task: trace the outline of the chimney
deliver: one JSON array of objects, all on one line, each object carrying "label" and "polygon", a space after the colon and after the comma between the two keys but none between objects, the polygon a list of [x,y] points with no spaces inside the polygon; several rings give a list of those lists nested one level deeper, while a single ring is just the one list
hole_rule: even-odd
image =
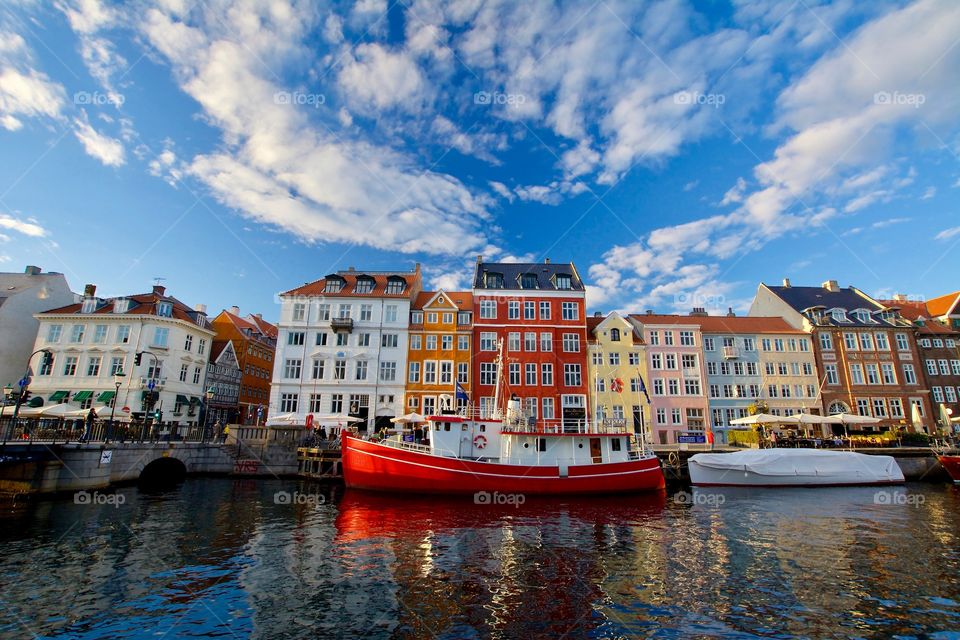
[{"label": "chimney", "polygon": [[154,295],[161,296],[161,297],[165,295],[165,287],[161,285],[154,285],[152,290]]},{"label": "chimney", "polygon": [[701,307],[694,307],[689,315],[699,317],[703,317],[707,316],[705,308]]},{"label": "chimney", "polygon": [[92,284],[86,284],[84,288],[84,297],[89,298],[95,297],[96,293],[96,285]]},{"label": "chimney", "polygon": [[550,264],[551,262],[550,258],[548,257],[544,259],[544,264]]},{"label": "chimney", "polygon": [[349,266],[348,268],[348,272],[353,272],[355,271],[355,267],[353,266]]},{"label": "chimney", "polygon": [[823,288],[828,291],[835,292],[839,291],[839,286],[837,280],[829,280],[821,284]]},{"label": "chimney", "polygon": [[28,265],[25,269],[24,273],[28,275],[41,275],[41,268],[33,265]]},{"label": "chimney", "polygon": [[908,298],[907,298],[907,294],[897,293],[893,295],[893,300],[897,302],[906,302]]},{"label": "chimney", "polygon": [[200,314],[205,315],[207,314],[207,305],[203,304],[196,304],[194,308],[195,311]]},{"label": "chimney", "polygon": [[414,271],[416,272],[420,272],[421,270],[421,264],[420,262],[416,262]]},{"label": "chimney", "polygon": [[262,320],[262,315],[261,313],[257,313],[253,315],[259,320]]},{"label": "chimney", "polygon": [[653,315],[653,310],[651,309],[646,309],[645,311],[646,315]]},{"label": "chimney", "polygon": [[594,312],[594,317],[597,318],[601,318],[603,317],[603,313],[601,311],[598,311]]},{"label": "chimney", "polygon": [[240,312],[240,310],[238,306],[234,305],[229,310],[229,311],[232,315],[239,316]]},{"label": "chimney", "polygon": [[732,307],[728,307],[728,311],[726,315],[728,317],[736,317],[736,315],[734,311],[733,313]]},{"label": "chimney", "polygon": [[791,286],[790,279],[788,278],[783,278],[783,283],[782,283],[784,288],[790,288]]}]

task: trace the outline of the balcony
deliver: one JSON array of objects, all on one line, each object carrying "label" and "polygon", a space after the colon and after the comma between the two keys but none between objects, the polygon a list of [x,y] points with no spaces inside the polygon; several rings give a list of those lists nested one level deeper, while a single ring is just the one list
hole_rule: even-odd
[{"label": "balcony", "polygon": [[331,327],[335,333],[352,333],[354,325],[352,318],[346,317],[348,318],[335,318],[331,319]]},{"label": "balcony", "polygon": [[740,351],[737,347],[733,346],[722,346],[724,360],[735,359],[740,357]]}]

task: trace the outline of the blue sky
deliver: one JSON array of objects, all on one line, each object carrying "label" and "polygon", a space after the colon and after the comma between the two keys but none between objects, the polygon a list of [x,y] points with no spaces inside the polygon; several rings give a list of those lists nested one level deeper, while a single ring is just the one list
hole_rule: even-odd
[{"label": "blue sky", "polygon": [[477,254],[489,260],[574,260],[588,285],[591,309],[687,311],[693,306],[746,308],[759,281],[817,284],[829,278],[881,295],[897,292],[924,298],[955,290],[960,238],[960,5],[951,0],[910,2],[545,2],[418,1],[147,0],[118,4],[90,0],[12,1],[0,7],[0,268],[19,272],[25,263],[64,272],[75,290],[92,281],[104,296],[146,290],[157,276],[183,301],[277,316],[276,293],[342,268],[385,269],[424,265],[426,286],[466,287]]}]

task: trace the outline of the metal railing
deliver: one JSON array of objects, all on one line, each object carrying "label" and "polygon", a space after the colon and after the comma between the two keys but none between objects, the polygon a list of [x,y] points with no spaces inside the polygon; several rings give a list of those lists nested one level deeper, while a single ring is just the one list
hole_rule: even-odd
[{"label": "metal railing", "polygon": [[185,426],[161,425],[140,422],[122,423],[95,422],[88,428],[82,423],[72,421],[60,424],[59,421],[20,421],[15,425],[9,420],[4,420],[0,427],[0,439],[4,443],[31,443],[58,444],[62,443],[151,442],[220,442],[208,430],[205,434],[203,425]]}]

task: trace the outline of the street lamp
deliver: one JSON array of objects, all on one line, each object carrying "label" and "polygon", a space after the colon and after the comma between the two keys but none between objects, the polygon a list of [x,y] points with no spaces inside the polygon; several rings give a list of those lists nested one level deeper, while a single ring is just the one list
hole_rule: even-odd
[{"label": "street lamp", "polygon": [[108,431],[108,441],[112,434],[114,421],[116,404],[119,396],[119,390],[123,383],[126,375],[121,371],[118,371],[114,376],[115,393],[111,407],[111,413]]},{"label": "street lamp", "polygon": [[30,375],[31,371],[30,367],[30,363],[33,357],[39,353],[44,353],[44,365],[52,361],[52,350],[45,348],[34,351],[28,358],[26,369],[23,377],[18,384],[20,390],[20,394],[17,399],[14,410],[12,424],[13,428],[16,428],[21,403],[25,392],[31,381]]},{"label": "street lamp", "polygon": [[[7,405],[7,398],[11,395],[13,391],[13,387],[9,383],[3,387],[2,409],[0,409],[0,421],[2,421],[2,417],[4,412]],[[4,440],[6,440],[6,434],[4,430]]]},{"label": "street lamp", "polygon": [[204,418],[203,439],[204,443],[207,439],[209,427],[209,419],[211,411],[211,402],[215,394],[214,386],[210,386],[205,393],[206,401],[206,410]]}]

